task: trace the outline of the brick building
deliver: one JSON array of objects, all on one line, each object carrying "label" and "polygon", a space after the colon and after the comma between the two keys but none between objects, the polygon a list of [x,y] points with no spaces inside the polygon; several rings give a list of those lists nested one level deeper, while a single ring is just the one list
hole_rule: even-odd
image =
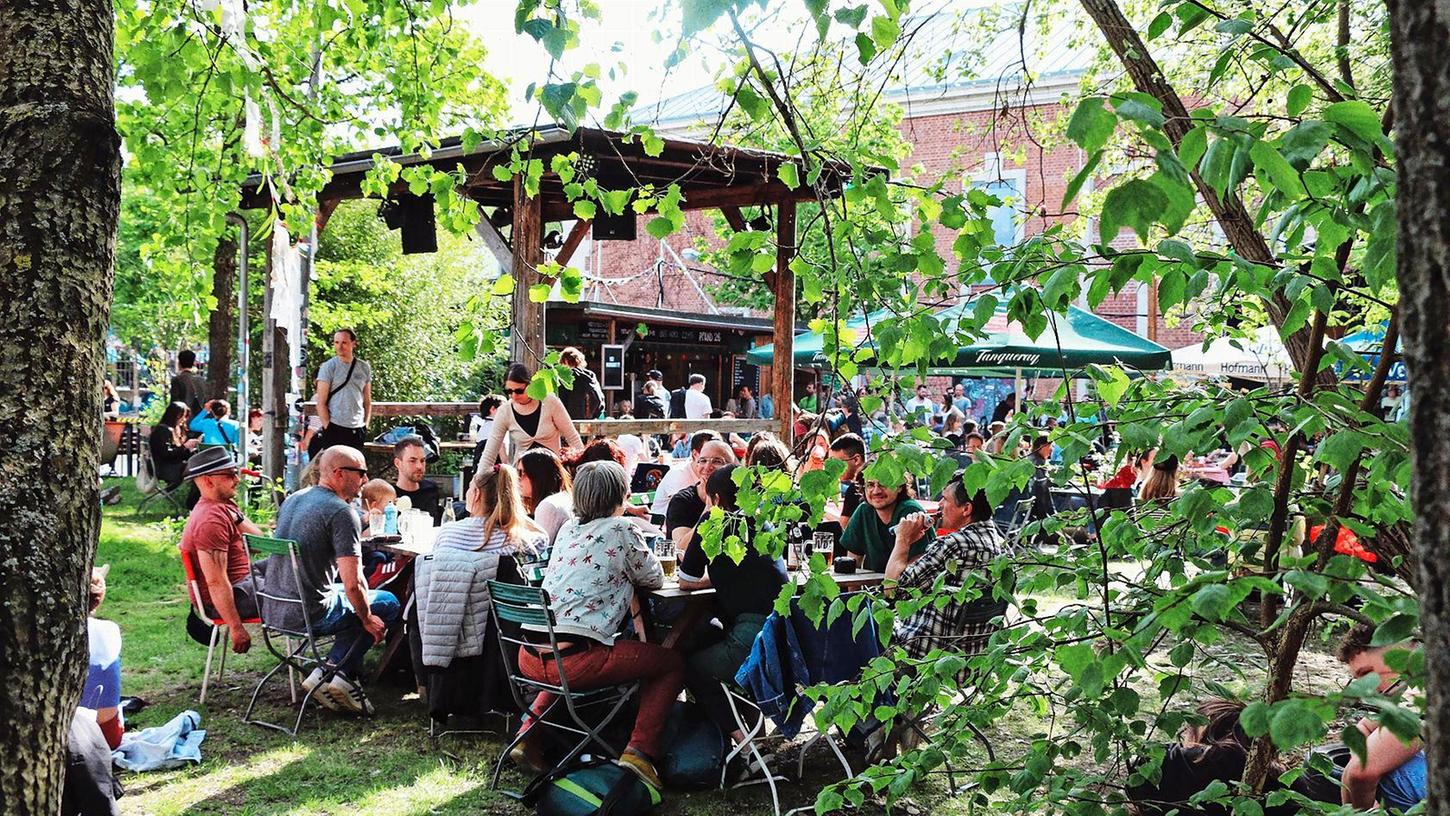
[{"label": "brick building", "polygon": [[[1096,231],[1096,223],[1076,224],[1078,214],[1060,211],[1066,186],[1086,160],[1083,152],[1060,133],[1077,102],[1094,53],[1092,45],[1079,43],[1087,19],[1058,21],[1044,34],[1030,21],[1020,41],[1015,20],[1004,14],[988,39],[947,12],[902,27],[915,33],[906,53],[881,99],[902,109],[899,130],[912,149],[903,167],[920,166],[929,181],[945,176],[991,192],[1006,202],[993,216],[999,241],[1010,245],[1061,221],[1090,235]],[[634,242],[597,242],[574,256],[587,265],[587,300],[705,314],[723,311],[709,295],[710,273],[689,250],[702,236],[711,241],[716,230],[705,213],[692,213],[684,230],[661,242],[644,236]],[[716,87],[706,86],[636,109],[635,119],[668,134],[705,139],[729,101]],[[1175,324],[1152,312],[1155,301],[1147,287],[1133,284],[1104,301],[1095,313],[1171,349],[1201,340],[1186,323]],[[936,247],[951,271],[953,232],[938,226]],[[741,316],[765,316],[738,310],[726,310]],[[1023,72],[1024,57],[1031,70]]]}]

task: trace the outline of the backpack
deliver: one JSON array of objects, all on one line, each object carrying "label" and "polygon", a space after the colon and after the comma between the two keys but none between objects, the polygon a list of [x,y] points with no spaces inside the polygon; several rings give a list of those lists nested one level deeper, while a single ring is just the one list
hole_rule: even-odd
[{"label": "backpack", "polygon": [[699,790],[714,788],[719,785],[726,755],[726,739],[717,723],[696,703],[689,701],[677,701],[663,734],[662,744],[666,746],[660,770],[662,780],[672,789]]},{"label": "backpack", "polygon": [[686,388],[681,387],[672,392],[670,396],[670,414],[671,418],[685,418],[685,410]]},{"label": "backpack", "polygon": [[523,804],[534,807],[539,816],[643,816],[661,804],[661,794],[631,771],[606,758],[587,756],[532,782],[522,795]]}]

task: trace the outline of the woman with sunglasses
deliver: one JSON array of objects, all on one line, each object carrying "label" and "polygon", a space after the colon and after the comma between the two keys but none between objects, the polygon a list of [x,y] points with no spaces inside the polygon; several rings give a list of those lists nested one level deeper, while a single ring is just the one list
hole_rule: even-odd
[{"label": "woman with sunglasses", "polygon": [[583,443],[562,401],[553,393],[540,400],[530,397],[526,391],[533,376],[526,366],[515,363],[508,368],[504,389],[506,400],[495,415],[492,429],[478,466],[480,470],[490,468],[500,460],[505,439],[507,436],[515,458],[531,448],[543,447],[558,453],[562,447],[578,449],[583,447]]}]

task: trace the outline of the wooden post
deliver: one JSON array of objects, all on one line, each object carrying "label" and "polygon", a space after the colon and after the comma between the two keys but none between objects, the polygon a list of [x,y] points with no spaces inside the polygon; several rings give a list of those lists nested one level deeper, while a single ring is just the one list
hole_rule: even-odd
[{"label": "wooden post", "polygon": [[778,204],[777,226],[777,254],[774,281],[774,353],[772,372],[775,410],[781,439],[788,447],[793,445],[793,389],[794,373],[793,350],[795,297],[795,283],[790,264],[795,252],[796,230],[796,205],[794,201],[783,201]]},{"label": "wooden post", "polygon": [[544,357],[544,303],[534,303],[529,296],[530,287],[541,282],[537,267],[543,262],[542,237],[542,215],[541,198],[527,195],[522,177],[516,176],[514,180],[514,199],[511,234],[512,264],[515,286],[512,298],[512,327],[509,350],[510,360],[534,367]]}]

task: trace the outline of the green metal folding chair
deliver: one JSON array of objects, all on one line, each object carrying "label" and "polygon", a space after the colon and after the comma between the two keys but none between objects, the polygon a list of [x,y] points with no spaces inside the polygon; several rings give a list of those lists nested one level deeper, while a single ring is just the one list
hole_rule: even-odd
[{"label": "green metal folding chair", "polygon": [[[520,627],[529,626],[539,635],[546,635],[549,646],[557,652],[559,643],[555,628],[555,618],[548,593],[541,588],[490,581],[489,586],[500,648],[509,679],[510,689],[521,712],[529,713],[531,700],[538,693],[547,692],[553,695],[551,703],[532,723],[531,728],[547,728],[581,737],[556,765],[555,769],[565,766],[592,744],[609,756],[617,759],[621,752],[606,741],[601,734],[639,689],[638,683],[587,690],[571,689],[563,664],[558,663],[559,683],[552,684],[524,676],[518,669],[519,649],[537,645],[524,639]],[[522,727],[500,754],[490,786],[496,790],[503,766],[513,748],[527,733]],[[550,715],[562,705],[568,721],[550,720]],[[603,712],[600,716],[586,717],[585,712]],[[572,740],[568,737],[562,737],[565,746]]]},{"label": "green metal folding chair", "polygon": [[[261,620],[261,630],[266,647],[279,662],[261,678],[254,690],[243,718],[244,722],[280,731],[295,737],[313,696],[304,689],[292,728],[252,717],[263,688],[281,671],[295,672],[306,678],[313,669],[320,667],[323,672],[318,688],[329,682],[338,670],[324,659],[324,648],[331,644],[332,637],[316,634],[306,603],[301,600],[305,593],[302,585],[297,541],[247,534],[244,538],[252,558],[253,574],[263,576],[261,581],[253,580],[254,596]],[[292,587],[276,587],[258,568],[257,555],[286,557],[289,561],[294,579]],[[296,606],[303,623],[301,627],[287,625],[278,609]]]}]

